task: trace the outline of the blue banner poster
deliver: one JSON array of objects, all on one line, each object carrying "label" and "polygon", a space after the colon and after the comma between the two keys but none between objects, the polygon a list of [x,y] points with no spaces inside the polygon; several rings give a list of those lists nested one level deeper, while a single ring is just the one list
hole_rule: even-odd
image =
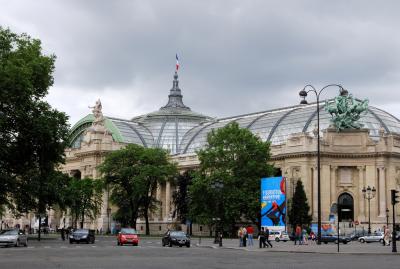
[{"label": "blue banner poster", "polygon": [[282,177],[271,177],[267,178],[262,178],[261,181],[261,226],[265,226],[284,229],[286,224],[286,210],[285,179]]}]

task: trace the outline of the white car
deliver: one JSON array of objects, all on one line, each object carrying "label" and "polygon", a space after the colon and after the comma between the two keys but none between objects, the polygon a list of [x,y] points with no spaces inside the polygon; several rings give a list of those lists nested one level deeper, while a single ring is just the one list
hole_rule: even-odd
[{"label": "white car", "polygon": [[363,236],[358,238],[358,241],[362,243],[379,242],[383,243],[384,234],[381,232],[374,232],[369,235]]},{"label": "white car", "polygon": [[0,233],[0,245],[7,246],[15,246],[17,247],[23,245],[26,247],[28,246],[28,241],[27,237],[23,231],[18,229],[14,229],[10,230],[5,230]]},{"label": "white car", "polygon": [[290,241],[290,239],[287,233],[288,232],[276,230],[270,230],[269,235],[269,240],[273,240],[277,242],[282,241],[286,242],[289,241]]}]

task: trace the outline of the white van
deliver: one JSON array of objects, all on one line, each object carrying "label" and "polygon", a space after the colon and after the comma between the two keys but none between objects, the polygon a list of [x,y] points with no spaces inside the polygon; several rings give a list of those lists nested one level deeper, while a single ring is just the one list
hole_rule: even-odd
[{"label": "white van", "polygon": [[273,240],[277,242],[282,241],[286,242],[289,241],[290,241],[290,239],[287,233],[288,232],[277,230],[270,230],[269,233],[269,240]]}]

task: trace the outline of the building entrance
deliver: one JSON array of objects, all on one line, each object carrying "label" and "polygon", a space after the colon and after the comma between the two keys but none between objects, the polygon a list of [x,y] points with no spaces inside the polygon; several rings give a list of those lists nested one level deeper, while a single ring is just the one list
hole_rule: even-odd
[{"label": "building entrance", "polygon": [[347,221],[345,222],[350,222],[354,220],[354,201],[352,196],[348,193],[342,193],[338,198],[338,203],[339,220],[340,222]]}]

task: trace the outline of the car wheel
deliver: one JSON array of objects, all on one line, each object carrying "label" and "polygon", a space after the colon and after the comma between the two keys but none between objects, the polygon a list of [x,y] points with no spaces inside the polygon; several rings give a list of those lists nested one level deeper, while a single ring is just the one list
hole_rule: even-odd
[{"label": "car wheel", "polygon": [[280,240],[277,236],[275,239],[276,242],[279,242]]},{"label": "car wheel", "polygon": [[138,246],[138,243],[134,243],[133,246]]},{"label": "car wheel", "polygon": [[324,242],[324,244],[328,244],[328,242]]},{"label": "car wheel", "polygon": [[362,243],[365,243],[365,239],[360,239],[361,244]]},{"label": "car wheel", "polygon": [[347,241],[343,241],[343,244],[347,244],[348,242]]},{"label": "car wheel", "polygon": [[382,239],[380,239],[379,242],[382,243],[385,241]]},{"label": "car wheel", "polygon": [[120,246],[120,242],[118,240],[117,242],[117,246]]},{"label": "car wheel", "polygon": [[69,240],[69,243],[72,244],[74,242],[71,240]]},{"label": "car wheel", "polygon": [[172,247],[172,242],[169,242],[169,247]]},{"label": "car wheel", "polygon": [[189,244],[185,246],[188,248],[190,248],[190,244]]},{"label": "car wheel", "polygon": [[333,242],[336,244],[338,244],[338,240],[337,239]]},{"label": "car wheel", "polygon": [[162,246],[165,247],[165,244],[163,240],[162,241]]}]

